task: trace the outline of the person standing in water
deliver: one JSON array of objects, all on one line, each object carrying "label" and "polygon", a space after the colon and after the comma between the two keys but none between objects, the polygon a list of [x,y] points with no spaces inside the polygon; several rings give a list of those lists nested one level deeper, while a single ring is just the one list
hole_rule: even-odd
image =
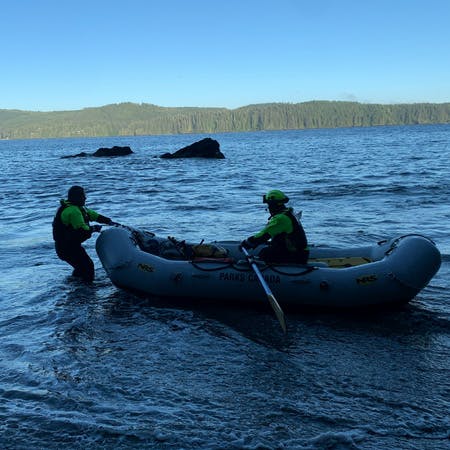
[{"label": "person standing in water", "polygon": [[57,211],[53,221],[53,237],[55,244],[56,253],[59,258],[71,265],[74,269],[72,275],[80,278],[87,282],[92,282],[95,276],[94,263],[82,245],[82,243],[91,237],[93,233],[101,231],[101,225],[90,225],[90,221],[111,225],[112,220],[85,206],[86,195],[83,187],[74,185],[69,189],[67,199],[60,200],[60,206]]}]

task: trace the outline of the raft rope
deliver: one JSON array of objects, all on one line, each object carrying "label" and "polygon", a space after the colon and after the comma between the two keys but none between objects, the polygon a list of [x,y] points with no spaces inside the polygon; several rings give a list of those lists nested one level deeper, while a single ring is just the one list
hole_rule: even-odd
[{"label": "raft rope", "polygon": [[[385,253],[385,255],[388,255],[397,248],[399,243],[403,238],[411,236],[415,236],[424,238],[430,242],[434,245],[436,245],[434,241],[428,237],[421,234],[415,233],[410,233],[412,234],[407,234],[399,237],[392,242],[391,246]],[[412,284],[407,283],[399,278],[391,271],[388,275],[389,278],[396,281],[400,284],[408,288],[418,291],[423,287],[421,286],[416,286]]]},{"label": "raft rope", "polygon": [[[319,268],[316,266],[306,266],[306,268],[300,272],[294,273],[284,271],[278,268],[280,266],[272,264],[267,264],[259,269],[263,271],[270,269],[274,272],[284,276],[293,276],[295,277],[305,275]],[[386,250],[385,255],[389,255],[391,253],[397,248],[400,241],[405,238],[411,236],[417,236],[426,239],[435,245],[435,242],[429,238],[421,234],[415,233],[409,233],[411,234],[406,234],[399,237],[392,242],[390,248]],[[235,270],[239,272],[248,272],[252,269],[241,269],[231,262],[223,266],[215,268],[205,268],[200,266],[192,260],[191,264],[196,268],[200,270],[207,271],[223,270],[231,267]],[[382,245],[387,241],[381,241],[377,244]]]},{"label": "raft rope", "polygon": [[[428,237],[421,234],[416,233],[413,233],[409,234],[403,235],[397,238],[392,242],[390,247],[385,253],[385,255],[389,255],[394,250],[398,247],[399,242],[403,239],[407,237],[414,236],[421,237],[429,241],[434,245],[436,245],[434,241]],[[387,241],[382,241],[378,244],[383,243]]]},{"label": "raft rope", "polygon": [[[213,264],[217,264],[220,262],[218,258],[216,261],[212,258],[207,261],[196,261],[189,258],[192,256],[191,252],[187,251],[187,246],[186,241],[179,241],[173,237],[169,236],[168,239],[174,246],[179,253],[195,268],[201,271],[207,272],[211,272],[223,270],[231,268],[238,272],[251,272],[253,271],[251,267],[242,268],[238,266],[232,261],[223,262],[225,263],[218,267],[205,267],[200,265],[200,263]],[[319,268],[316,266],[302,266],[302,271],[293,273],[281,270],[279,265],[273,264],[266,264],[262,267],[258,266],[262,272],[270,269],[274,272],[284,276],[289,276],[296,277],[305,275]],[[139,235],[139,233],[132,229],[132,241],[143,250],[141,246],[142,244],[142,240]],[[155,237],[154,233],[147,231],[142,232],[150,237]]]},{"label": "raft rope", "polygon": [[[309,273],[315,270],[317,270],[317,266],[308,266],[300,272],[295,273],[287,272],[281,270],[276,267],[280,267],[273,264],[267,264],[262,267],[258,266],[262,273],[263,272],[269,269],[276,273],[286,276],[293,276],[295,277],[304,275]],[[190,261],[193,267],[199,270],[207,272],[211,272],[231,268],[238,272],[252,272],[252,269],[250,267],[246,268],[242,268],[231,262],[219,267],[207,268],[200,266],[198,262]],[[208,261],[208,263],[217,263],[214,261]]]},{"label": "raft rope", "polygon": [[[249,266],[244,268],[238,267],[231,259],[222,265],[217,267],[206,267],[199,264],[218,264],[221,259],[214,260],[214,258],[208,259],[208,261],[196,261],[191,259],[193,255],[192,251],[188,251],[188,246],[185,240],[179,242],[176,238],[169,236],[168,239],[174,246],[181,256],[186,259],[187,262],[190,262],[193,267],[201,271],[207,272],[211,272],[223,270],[231,268],[238,272],[251,272],[254,270]],[[281,275],[295,277],[304,275],[318,269],[316,266],[307,266],[299,272],[293,273],[283,271],[278,268],[279,266],[272,264],[267,264],[262,267],[258,266],[262,272],[271,269],[272,271]],[[139,233],[132,233],[133,240],[142,250]],[[154,233],[145,231],[144,233],[152,237],[156,236]]]}]

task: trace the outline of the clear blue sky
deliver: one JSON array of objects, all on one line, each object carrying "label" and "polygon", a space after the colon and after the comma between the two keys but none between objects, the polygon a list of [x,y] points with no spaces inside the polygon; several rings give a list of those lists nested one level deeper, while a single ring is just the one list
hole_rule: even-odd
[{"label": "clear blue sky", "polygon": [[104,0],[4,0],[0,9],[0,109],[53,110],[69,110],[122,102],[151,103],[162,106],[209,106],[233,108],[250,104],[270,102],[300,102],[312,100],[348,100],[371,103],[450,102],[450,0]]}]

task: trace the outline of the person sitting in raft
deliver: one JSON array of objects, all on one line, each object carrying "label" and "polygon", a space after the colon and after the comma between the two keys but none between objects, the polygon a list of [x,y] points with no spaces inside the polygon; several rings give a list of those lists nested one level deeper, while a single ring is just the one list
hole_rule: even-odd
[{"label": "person sitting in raft", "polygon": [[247,249],[252,249],[257,247],[262,244],[267,243],[268,245],[261,250],[258,256],[266,262],[271,263],[289,263],[306,264],[309,255],[309,251],[307,247],[307,240],[305,232],[301,224],[293,214],[293,209],[285,205],[290,200],[281,190],[272,190],[263,196],[263,203],[267,203],[270,215],[267,225],[259,232],[241,242],[241,246]]},{"label": "person sitting in raft", "polygon": [[74,269],[72,275],[80,278],[87,282],[93,282],[95,274],[93,262],[81,244],[92,236],[92,233],[101,231],[101,225],[96,225],[90,226],[90,221],[111,225],[113,220],[102,215],[91,209],[85,207],[86,194],[82,186],[73,186],[69,189],[67,200],[62,199],[53,221],[53,238],[55,242],[55,248],[57,256],[62,260],[70,264]]}]

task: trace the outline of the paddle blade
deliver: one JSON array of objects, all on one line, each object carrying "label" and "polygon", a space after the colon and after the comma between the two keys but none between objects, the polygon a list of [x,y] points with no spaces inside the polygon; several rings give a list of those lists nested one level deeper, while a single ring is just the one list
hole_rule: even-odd
[{"label": "paddle blade", "polygon": [[271,305],[280,324],[284,333],[286,334],[287,330],[284,313],[275,298],[273,294],[269,293],[271,294],[267,294],[268,299],[270,304]]}]

